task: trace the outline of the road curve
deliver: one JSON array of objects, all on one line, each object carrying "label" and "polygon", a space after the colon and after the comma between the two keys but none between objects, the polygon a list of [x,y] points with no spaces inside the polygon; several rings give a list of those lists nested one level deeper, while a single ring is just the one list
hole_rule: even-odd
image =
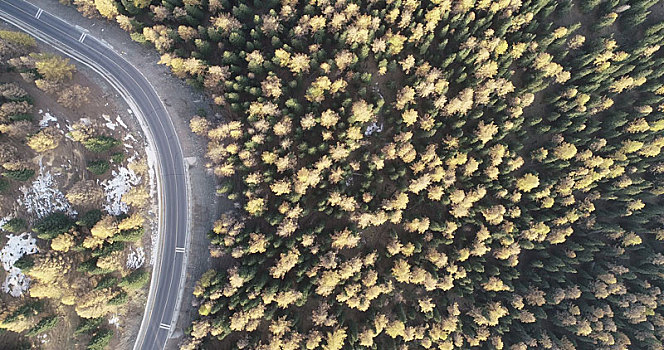
[{"label": "road curve", "polygon": [[0,18],[37,38],[99,74],[122,96],[138,119],[147,138],[149,148],[153,146],[157,157],[151,161],[155,164],[159,210],[159,239],[156,251],[152,252],[156,256],[147,304],[134,349],[148,350],[163,349],[175,325],[184,282],[189,238],[189,194],[186,169],[181,146],[173,123],[161,100],[146,78],[134,67],[108,45],[88,34],[85,29],[71,25],[62,20],[23,0],[0,0]]}]

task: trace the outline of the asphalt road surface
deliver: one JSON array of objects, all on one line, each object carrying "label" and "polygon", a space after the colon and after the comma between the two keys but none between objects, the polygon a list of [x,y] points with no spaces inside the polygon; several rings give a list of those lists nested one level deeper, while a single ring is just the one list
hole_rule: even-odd
[{"label": "asphalt road surface", "polygon": [[186,173],[181,146],[169,115],[154,89],[141,73],[105,43],[89,35],[84,29],[71,25],[23,0],[0,0],[0,18],[34,36],[99,74],[110,83],[129,105],[141,124],[149,142],[156,151],[155,163],[160,211],[159,216],[160,239],[157,249],[150,291],[142,324],[134,348],[146,350],[163,349],[171,333],[177,317],[177,310],[183,288],[188,230],[188,195]]}]

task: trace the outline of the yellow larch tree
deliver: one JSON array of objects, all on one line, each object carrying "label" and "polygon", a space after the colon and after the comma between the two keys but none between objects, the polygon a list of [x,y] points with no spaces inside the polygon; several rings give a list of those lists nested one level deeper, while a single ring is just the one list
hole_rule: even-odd
[{"label": "yellow larch tree", "polygon": [[122,201],[127,204],[133,207],[138,208],[144,208],[148,203],[150,196],[145,187],[138,185],[140,186],[135,186],[131,188],[128,192],[122,195]]},{"label": "yellow larch tree", "polygon": [[206,119],[202,117],[198,116],[194,116],[190,121],[190,128],[192,132],[200,136],[206,136],[210,128],[210,122]]},{"label": "yellow larch tree", "polygon": [[119,13],[118,9],[115,2],[111,0],[94,0],[95,6],[99,12],[102,16],[108,19],[114,19]]},{"label": "yellow larch tree", "polygon": [[143,214],[139,212],[136,212],[125,218],[118,224],[117,228],[119,231],[136,229],[142,227],[145,221],[145,218]]},{"label": "yellow larch tree", "polygon": [[[31,56],[36,58],[35,66],[40,74],[46,79],[53,82],[61,82],[67,79],[71,79],[76,69],[74,65],[70,63],[69,59],[57,55],[49,54],[35,54]],[[109,1],[107,0],[96,0],[99,1]]]},{"label": "yellow larch tree", "polygon": [[96,318],[105,316],[111,313],[117,312],[118,307],[109,304],[108,302],[120,292],[107,288],[105,289],[91,290],[80,297],[77,302],[75,308],[78,315],[83,318]]},{"label": "yellow larch tree", "polygon": [[295,247],[286,253],[281,253],[280,257],[274,266],[270,268],[270,273],[273,278],[280,279],[284,277],[297,263],[300,257],[300,253]]},{"label": "yellow larch tree", "polygon": [[518,190],[525,192],[529,192],[531,191],[538,186],[540,182],[538,176],[534,174],[530,173],[527,173],[517,180],[516,185]]},{"label": "yellow larch tree", "polygon": [[113,216],[106,215],[98,222],[92,227],[90,231],[93,237],[100,239],[106,239],[111,237],[118,232],[118,227]]},{"label": "yellow larch tree", "polygon": [[56,148],[59,146],[60,136],[56,129],[50,127],[45,129],[44,129],[29,138],[27,142],[28,146],[37,152],[42,153]]},{"label": "yellow larch tree", "polygon": [[322,350],[341,350],[345,344],[345,340],[347,336],[345,328],[336,328],[331,332],[327,332],[325,342],[326,340],[326,344],[322,346]]},{"label": "yellow larch tree", "polygon": [[104,196],[103,189],[92,180],[83,180],[74,184],[71,189],[67,192],[66,197],[69,202],[75,206],[90,207],[100,204]]},{"label": "yellow larch tree", "polygon": [[337,231],[331,236],[332,242],[332,248],[336,249],[353,248],[358,244],[360,240],[360,236],[356,235],[351,231],[347,228],[343,229],[345,230]]},{"label": "yellow larch tree", "polygon": [[68,233],[64,233],[59,235],[51,241],[51,248],[56,251],[67,252],[75,245],[74,236]]}]

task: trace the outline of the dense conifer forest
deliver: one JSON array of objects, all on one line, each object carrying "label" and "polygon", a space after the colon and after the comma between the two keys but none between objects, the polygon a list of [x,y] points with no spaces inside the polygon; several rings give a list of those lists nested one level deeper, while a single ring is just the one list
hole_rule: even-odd
[{"label": "dense conifer forest", "polygon": [[225,267],[204,273],[195,288],[200,317],[190,328],[182,349],[532,349],[662,349],[664,345],[664,227],[663,186],[664,106],[663,3],[655,0],[365,0],[162,0],[73,0],[82,12],[115,20],[137,41],[154,46],[173,73],[208,93],[223,117],[192,117],[191,131],[208,139],[209,166],[220,179],[219,193],[238,203],[238,210],[221,214],[212,231],[210,253],[231,262]]}]

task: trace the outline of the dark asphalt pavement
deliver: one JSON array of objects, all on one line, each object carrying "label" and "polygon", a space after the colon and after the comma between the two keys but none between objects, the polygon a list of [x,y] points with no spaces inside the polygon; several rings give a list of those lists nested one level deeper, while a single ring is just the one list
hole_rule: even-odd
[{"label": "dark asphalt pavement", "polygon": [[183,155],[175,129],[165,108],[152,86],[143,75],[111,48],[77,28],[22,0],[0,0],[0,17],[57,49],[100,74],[121,94],[134,109],[143,116],[153,140],[156,153],[159,198],[161,211],[160,222],[161,237],[156,261],[151,291],[145,318],[134,349],[152,350],[164,348],[175,316],[176,301],[183,288],[180,284],[182,273],[186,267],[184,262],[188,222],[188,200]]}]

